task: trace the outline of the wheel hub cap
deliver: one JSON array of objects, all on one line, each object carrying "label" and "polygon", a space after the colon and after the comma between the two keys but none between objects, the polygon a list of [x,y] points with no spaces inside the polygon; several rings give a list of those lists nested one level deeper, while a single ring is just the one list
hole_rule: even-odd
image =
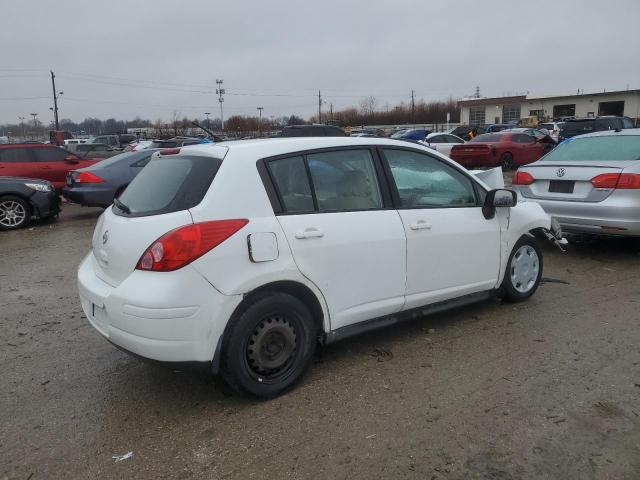
[{"label": "wheel hub cap", "polygon": [[516,252],[511,260],[510,271],[511,282],[516,291],[522,293],[526,293],[532,289],[536,282],[539,272],[539,258],[534,248],[528,245],[522,245]]}]

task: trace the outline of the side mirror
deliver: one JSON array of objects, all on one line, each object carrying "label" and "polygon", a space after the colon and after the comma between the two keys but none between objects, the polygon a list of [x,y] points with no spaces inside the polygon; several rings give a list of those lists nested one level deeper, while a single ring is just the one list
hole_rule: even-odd
[{"label": "side mirror", "polygon": [[501,207],[501,208],[506,207],[508,208],[513,207],[517,204],[517,195],[515,191],[506,189],[495,189],[488,192],[482,210],[483,214],[486,219],[492,219],[495,215],[496,208]]},{"label": "side mirror", "polygon": [[68,155],[65,159],[64,158],[65,162],[75,164],[79,163],[79,161],[77,157],[73,155]]}]

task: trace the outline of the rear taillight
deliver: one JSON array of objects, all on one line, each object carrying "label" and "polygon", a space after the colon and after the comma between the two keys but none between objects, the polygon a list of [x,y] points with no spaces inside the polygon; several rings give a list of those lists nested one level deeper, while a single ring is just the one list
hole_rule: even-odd
[{"label": "rear taillight", "polygon": [[220,244],[237,232],[248,223],[248,219],[231,219],[198,223],[180,227],[167,233],[154,242],[144,253],[135,268],[140,270],[161,271],[171,271],[179,269],[195,260]]},{"label": "rear taillight", "polygon": [[527,172],[521,171],[517,171],[514,176],[512,180],[512,185],[529,185],[533,183],[535,179],[532,175]]},{"label": "rear taillight", "polygon": [[74,179],[76,183],[101,183],[105,181],[102,178],[88,171],[84,171],[77,174]]},{"label": "rear taillight", "polygon": [[616,189],[640,189],[640,174],[622,173],[624,174],[614,173],[608,173],[599,175],[591,179],[591,183],[595,188]]}]

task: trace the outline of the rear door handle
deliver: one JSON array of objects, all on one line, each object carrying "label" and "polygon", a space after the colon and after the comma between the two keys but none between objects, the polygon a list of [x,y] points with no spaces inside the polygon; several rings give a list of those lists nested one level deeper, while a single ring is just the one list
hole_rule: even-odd
[{"label": "rear door handle", "polygon": [[295,233],[295,238],[298,239],[315,238],[319,238],[324,236],[324,233],[319,229],[314,227],[310,227],[302,231]]},{"label": "rear door handle", "polygon": [[411,224],[410,227],[413,230],[431,229],[432,227],[431,223],[427,222],[423,220],[419,220],[416,222]]}]

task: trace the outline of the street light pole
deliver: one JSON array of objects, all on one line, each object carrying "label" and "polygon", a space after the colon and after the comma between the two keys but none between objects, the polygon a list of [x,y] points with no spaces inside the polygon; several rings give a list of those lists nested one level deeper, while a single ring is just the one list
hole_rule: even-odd
[{"label": "street light pole", "polygon": [[210,130],[210,122],[209,115],[212,113],[208,112],[203,113],[206,115],[207,128]]},{"label": "street light pole", "polygon": [[259,112],[259,121],[258,125],[259,129],[259,134],[260,138],[262,136],[261,127],[261,121],[262,111],[264,107],[257,107],[257,109]]},{"label": "street light pole", "polygon": [[31,116],[33,116],[34,130],[34,135],[32,135],[32,139],[35,139],[35,130],[37,127],[37,119],[36,117],[40,114],[36,113],[30,113]]},{"label": "street light pole", "polygon": [[223,80],[221,79],[216,79],[216,85],[217,83],[218,87],[216,90],[216,94],[220,95],[218,99],[220,107],[221,127],[222,131],[224,131],[223,105],[224,100],[223,96],[225,93],[225,89],[222,88]]},{"label": "street light pole", "polygon": [[25,128],[24,123],[25,117],[19,116],[20,124],[22,132],[22,137],[24,142],[26,139],[25,132]]}]

